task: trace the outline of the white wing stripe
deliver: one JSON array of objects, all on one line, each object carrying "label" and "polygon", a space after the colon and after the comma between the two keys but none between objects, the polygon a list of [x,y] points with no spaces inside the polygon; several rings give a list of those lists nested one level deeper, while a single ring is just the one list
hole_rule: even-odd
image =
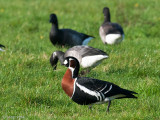
[{"label": "white wing stripe", "polygon": [[89,89],[85,87],[80,85],[81,84],[76,83],[77,87],[81,88],[79,89],[81,90],[88,94],[92,96],[95,96],[99,102],[99,97],[102,97],[94,91],[90,90]]},{"label": "white wing stripe", "polygon": [[104,94],[108,93],[112,88],[112,85],[111,85],[108,91],[107,90]]},{"label": "white wing stripe", "polygon": [[99,92],[103,91],[107,86],[107,83],[106,86],[101,90]]}]

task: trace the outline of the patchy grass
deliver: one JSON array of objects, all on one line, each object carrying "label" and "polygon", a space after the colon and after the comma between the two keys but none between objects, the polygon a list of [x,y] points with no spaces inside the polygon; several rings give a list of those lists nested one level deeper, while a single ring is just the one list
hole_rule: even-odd
[{"label": "patchy grass", "polygon": [[[148,0],[143,1],[135,0],[120,0],[116,1],[104,0],[99,1],[95,0],[68,1],[62,0],[35,1],[29,0],[25,1],[19,0],[9,1],[11,0],[3,0],[0,5],[0,43],[6,46],[6,51],[0,53],[0,107],[0,118],[3,119],[75,119],[83,120],[94,119],[114,119],[130,120],[141,119],[152,119],[156,120],[160,119],[160,109],[159,105],[160,101],[160,43],[159,39],[160,37],[159,31],[160,27],[160,2],[157,0],[152,0],[152,2]],[[132,99],[114,100],[111,105],[109,114],[105,113],[107,106],[107,104],[93,106],[93,110],[89,110],[87,106],[80,106],[73,102],[66,96],[61,87],[61,81],[66,69],[64,66],[59,65],[57,71],[53,71],[49,63],[49,58],[52,52],[56,50],[67,50],[67,48],[61,48],[57,46],[53,46],[49,40],[49,33],[51,26],[49,22],[49,17],[50,13],[57,13],[60,28],[71,28],[75,30],[95,36],[96,38],[89,43],[89,45],[103,50],[108,53],[109,53],[110,57],[94,69],[86,76],[108,81],[116,84],[124,88],[138,92],[138,100]],[[104,45],[100,39],[98,30],[103,20],[102,8],[107,5],[111,11],[111,21],[120,23],[123,27],[125,32],[125,40],[121,44],[113,46]]]}]

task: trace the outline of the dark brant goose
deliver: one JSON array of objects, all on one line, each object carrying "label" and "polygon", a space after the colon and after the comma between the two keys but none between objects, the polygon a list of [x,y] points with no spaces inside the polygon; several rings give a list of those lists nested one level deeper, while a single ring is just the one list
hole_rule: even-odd
[{"label": "dark brant goose", "polygon": [[79,62],[83,68],[91,68],[89,69],[87,69],[86,73],[87,72],[91,71],[89,70],[92,68],[96,66],[101,63],[101,61],[107,58],[108,58],[108,54],[103,51],[99,49],[93,48],[93,47],[78,45],[80,46],[75,46],[67,50],[65,53],[61,51],[57,51],[53,52],[50,58],[50,62],[54,70],[56,70],[58,59],[62,65],[66,56],[67,57],[71,56],[77,58]]},{"label": "dark brant goose", "polygon": [[124,32],[122,28],[119,24],[115,23],[111,23],[110,17],[110,13],[109,8],[105,7],[104,7],[103,11],[104,17],[104,21],[103,23],[100,27],[99,32],[101,39],[102,40],[104,44],[108,44],[112,45],[113,44],[117,44],[121,42],[124,38]]},{"label": "dark brant goose", "polygon": [[51,14],[50,17],[50,23],[52,23],[52,27],[50,33],[50,40],[54,46],[56,44],[64,46],[63,45],[73,46],[78,45],[87,45],[89,41],[93,38],[92,36],[81,33],[78,32],[70,29],[59,29],[58,24],[57,16],[55,14]]},{"label": "dark brant goose", "polygon": [[114,84],[109,82],[91,78],[85,77],[78,77],[79,67],[79,63],[77,59],[73,57],[67,57],[64,62],[64,65],[68,68],[66,72],[63,77],[61,85],[66,94],[75,102],[78,104],[83,105],[87,105],[100,104],[108,102],[107,112],[109,112],[109,108],[111,103],[111,100],[115,99],[130,98],[138,98],[132,94],[137,94],[136,92],[124,89]]},{"label": "dark brant goose", "polygon": [[2,47],[5,48],[5,46],[1,44],[0,45],[0,51],[6,51],[2,49]]}]

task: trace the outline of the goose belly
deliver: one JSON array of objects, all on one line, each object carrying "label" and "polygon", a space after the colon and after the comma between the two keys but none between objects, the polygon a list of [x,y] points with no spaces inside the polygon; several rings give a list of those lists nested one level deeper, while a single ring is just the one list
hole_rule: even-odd
[{"label": "goose belly", "polygon": [[81,64],[83,68],[92,67],[90,66],[94,67],[98,65],[101,61],[102,60],[108,57],[107,55],[96,55],[92,56],[87,56],[82,58],[82,60]]},{"label": "goose belly", "polygon": [[118,34],[107,34],[105,38],[105,43],[112,45],[113,44],[117,44],[121,42],[124,38],[124,35]]}]

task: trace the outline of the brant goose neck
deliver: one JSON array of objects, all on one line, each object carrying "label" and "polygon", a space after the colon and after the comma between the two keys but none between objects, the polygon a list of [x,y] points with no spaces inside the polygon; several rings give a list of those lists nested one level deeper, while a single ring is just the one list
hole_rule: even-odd
[{"label": "brant goose neck", "polygon": [[103,10],[104,18],[104,22],[110,22],[110,12],[108,7],[104,7]]},{"label": "brant goose neck", "polygon": [[124,89],[114,84],[109,82],[91,78],[83,77],[77,77],[78,75],[79,68],[79,64],[77,59],[73,57],[66,57],[66,58],[64,61],[64,65],[68,68],[62,80],[62,88],[71,99],[78,104],[83,105],[87,105],[100,104],[108,102],[107,112],[109,112],[109,108],[111,103],[111,100],[115,99],[128,98],[138,98],[132,94],[137,94],[136,92]]},{"label": "brant goose neck", "polygon": [[57,43],[59,38],[57,38],[58,32],[59,32],[58,25],[58,20],[56,15],[55,14],[51,14],[50,17],[50,23],[52,23],[52,25],[49,36],[50,38],[50,40],[54,46],[56,43]]},{"label": "brant goose neck", "polygon": [[52,23],[52,25],[50,33],[50,39],[53,39],[58,33],[59,29],[58,28],[58,24],[56,24]]},{"label": "brant goose neck", "polygon": [[50,58],[50,63],[53,68],[53,70],[56,70],[58,59],[62,65],[63,64],[64,58],[64,52],[60,51],[56,51],[54,52],[53,52]]}]

